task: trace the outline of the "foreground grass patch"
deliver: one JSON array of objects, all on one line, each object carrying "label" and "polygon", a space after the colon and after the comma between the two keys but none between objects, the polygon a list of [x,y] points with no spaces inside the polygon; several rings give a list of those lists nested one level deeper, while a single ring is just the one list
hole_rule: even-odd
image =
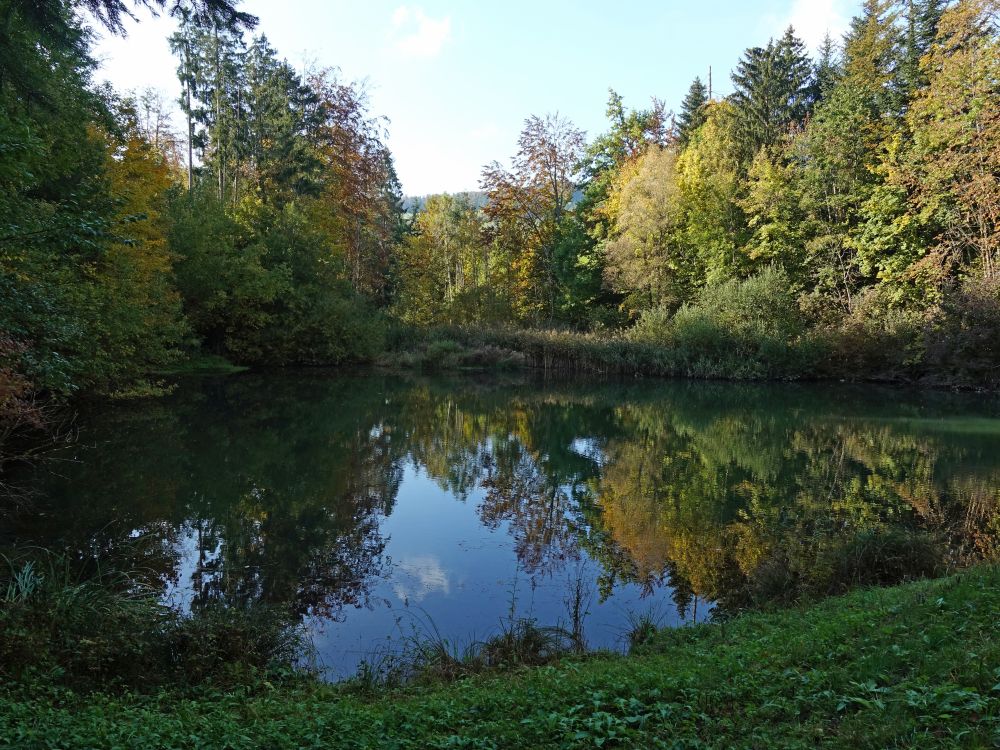
[{"label": "foreground grass patch", "polygon": [[228,692],[209,688],[146,695],[85,695],[38,685],[7,685],[0,694],[0,746],[24,748],[92,747],[97,748],[547,748],[646,747],[654,748],[993,747],[1000,741],[1000,641],[997,633],[1000,604],[1000,568],[982,567],[942,580],[857,592],[806,608],[743,616],[730,622],[656,634],[630,657],[573,658],[545,667],[477,677],[432,687],[411,688],[375,695],[347,686],[327,686],[305,681],[285,686],[260,681]]}]

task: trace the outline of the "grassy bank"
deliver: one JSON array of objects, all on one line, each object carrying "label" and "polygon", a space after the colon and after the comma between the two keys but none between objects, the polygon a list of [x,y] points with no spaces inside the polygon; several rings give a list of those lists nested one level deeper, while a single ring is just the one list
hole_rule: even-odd
[{"label": "grassy bank", "polygon": [[[687,340],[657,340],[626,332],[580,332],[562,329],[529,329],[510,327],[476,327],[445,326],[428,329],[414,329],[397,337],[397,343],[374,361],[382,367],[430,372],[465,370],[475,371],[533,369],[551,374],[773,381],[850,381],[993,391],[1000,388],[994,365],[962,369],[910,357],[907,347],[866,340],[860,343],[840,331],[814,331],[792,341],[742,341],[710,331],[695,331]],[[995,357],[991,348],[985,351],[984,358]]]},{"label": "grassy bank", "polygon": [[702,288],[693,300],[675,309],[666,307],[645,309],[629,327],[585,333],[567,329],[546,330],[474,325],[398,330],[387,337],[391,354],[381,358],[392,366],[415,367],[426,370],[522,365],[554,372],[636,376],[661,376],[750,380],[843,379],[985,389],[1000,388],[997,333],[1000,328],[1000,305],[994,291],[966,300],[968,305],[929,316],[907,314],[867,301],[848,314],[833,314],[825,308],[814,309],[792,294],[788,277],[780,269],[770,268],[743,280],[734,279]]},{"label": "grassy bank", "polygon": [[112,747],[147,748],[293,748],[794,747],[994,747],[1000,740],[1000,642],[996,617],[1000,607],[1000,568],[980,567],[945,579],[856,592],[804,608],[743,616],[728,623],[657,633],[628,657],[572,657],[546,667],[469,678],[447,684],[406,688],[377,695],[349,686],[325,686],[310,682],[273,683],[260,679],[235,688],[159,689],[151,694],[84,694],[35,682],[7,684],[0,693],[0,746],[21,748]]},{"label": "grassy bank", "polygon": [[752,351],[723,339],[710,345],[702,341],[695,346],[637,339],[619,332],[587,333],[556,329],[542,329],[442,327],[409,337],[405,356],[390,360],[398,366],[415,366],[423,370],[448,369],[489,369],[495,367],[527,367],[553,373],[590,375],[712,378],[742,380],[791,380],[822,376],[818,348],[811,342],[763,351]]},{"label": "grassy bank", "polygon": [[222,375],[235,374],[247,371],[250,367],[243,365],[235,364],[224,357],[219,355],[199,352],[191,355],[175,363],[169,367],[160,368],[152,371],[152,375],[177,377],[178,376],[214,375]]}]

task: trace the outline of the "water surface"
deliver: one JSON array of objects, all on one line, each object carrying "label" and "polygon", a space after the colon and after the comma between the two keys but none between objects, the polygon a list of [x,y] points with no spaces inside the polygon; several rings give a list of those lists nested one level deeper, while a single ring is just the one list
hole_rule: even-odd
[{"label": "water surface", "polygon": [[[630,616],[651,611],[662,625],[678,625],[754,605],[784,589],[823,591],[857,572],[843,558],[869,554],[859,539],[885,539],[897,531],[931,540],[937,560],[954,566],[995,553],[1000,527],[1000,409],[993,398],[843,386],[753,385],[656,381],[621,384],[343,374],[314,371],[185,380],[167,399],[87,407],[79,417],[80,439],[73,449],[32,477],[38,496],[30,506],[8,516],[0,542],[43,545],[86,560],[129,558],[147,571],[166,599],[192,612],[213,599],[234,605],[264,602],[288,609],[309,628],[322,666],[331,678],[353,673],[360,661],[397,647],[402,637],[431,630],[459,646],[487,637],[512,617],[530,617],[542,624],[569,623],[571,591],[583,588],[585,637],[591,647],[622,647]],[[924,559],[901,556],[894,576],[923,573]]]}]

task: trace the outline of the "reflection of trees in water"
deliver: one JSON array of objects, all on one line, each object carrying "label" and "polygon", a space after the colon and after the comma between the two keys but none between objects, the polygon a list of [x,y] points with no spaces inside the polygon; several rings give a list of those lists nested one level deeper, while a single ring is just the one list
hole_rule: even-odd
[{"label": "reflection of trees in water", "polygon": [[312,614],[336,618],[344,607],[365,605],[371,579],[382,572],[381,558],[386,542],[380,535],[378,506],[369,505],[363,495],[339,498],[336,502],[290,507],[269,491],[259,493],[232,507],[226,517],[199,520],[197,546],[199,558],[191,582],[195,588],[194,607],[216,598],[230,604],[268,603],[289,605],[295,614]]},{"label": "reflection of trees in water", "polygon": [[[946,554],[967,561],[995,551],[1000,505],[1000,452],[984,467],[982,453],[1000,448],[997,437],[986,447],[979,442],[862,419],[840,420],[777,408],[759,413],[742,407],[738,420],[722,408],[716,421],[706,420],[696,403],[697,420],[688,415],[690,403],[679,401],[668,404],[628,406],[624,416],[633,427],[607,447],[606,465],[598,490],[604,527],[635,562],[635,575],[640,581],[665,570],[691,584],[695,593],[743,607],[760,574],[780,566],[785,580],[819,588],[829,584],[824,569],[836,551],[863,533],[902,529],[933,533]],[[965,470],[971,457],[979,473]]]},{"label": "reflection of trees in water", "polygon": [[489,528],[496,529],[503,523],[508,524],[521,567],[529,574],[550,572],[561,567],[564,561],[577,558],[575,512],[579,507],[579,488],[574,486],[567,489],[540,467],[538,457],[522,450],[515,462],[489,462],[482,485],[486,490],[486,494],[478,509],[480,520]]},{"label": "reflection of trees in water", "polygon": [[[173,398],[91,419],[83,442],[101,444],[68,469],[43,516],[15,524],[13,535],[90,558],[132,554],[166,584],[175,577],[186,534],[196,537],[195,606],[212,598],[234,603],[264,602],[286,606],[296,613],[336,617],[344,607],[365,605],[372,582],[384,572],[380,519],[392,512],[405,464],[412,463],[463,502],[475,494],[482,523],[510,534],[523,569],[533,574],[554,572],[583,551],[600,563],[602,597],[622,582],[636,582],[648,592],[669,581],[679,610],[704,597],[740,607],[759,573],[779,566],[793,580],[815,579],[824,554],[861,531],[896,528],[933,531],[956,560],[996,553],[999,535],[1000,435],[938,430],[940,424],[923,417],[939,407],[837,395],[833,389],[661,383],[646,386],[520,385],[514,388],[369,377],[245,377],[187,387]],[[962,409],[945,402],[942,414]]]},{"label": "reflection of trees in water", "polygon": [[[163,585],[192,586],[195,608],[211,598],[242,605],[258,602],[285,607],[298,614],[337,615],[344,606],[364,606],[373,580],[383,572],[384,539],[379,530],[380,519],[391,512],[402,476],[401,459],[388,431],[376,429],[384,419],[377,400],[360,395],[346,384],[287,381],[277,378],[261,387],[259,382],[234,380],[217,387],[210,382],[147,408],[123,408],[89,420],[80,459],[49,495],[45,517],[26,520],[16,536],[50,547],[72,549],[78,557],[128,561],[146,571]],[[194,571],[179,564],[193,546]],[[192,578],[178,581],[181,569]]]},{"label": "reflection of trees in water", "polygon": [[[227,447],[216,460],[201,461],[189,487],[198,488],[204,502],[185,506],[184,512],[200,521],[199,549],[217,551],[195,570],[196,604],[214,598],[241,604],[257,602],[289,606],[295,613],[335,617],[343,607],[365,605],[372,580],[383,571],[382,558],[385,542],[379,531],[380,518],[391,512],[402,476],[399,459],[394,453],[390,431],[379,429],[379,415],[364,408],[361,413],[344,411],[339,397],[309,403],[293,397],[283,401],[271,411],[253,403],[243,411],[254,424],[244,424],[242,418],[219,427],[223,433],[209,442]],[[207,473],[222,471],[219,476],[210,478]]]},{"label": "reflection of trees in water", "polygon": [[[933,532],[952,557],[974,557],[992,551],[997,535],[1000,436],[985,447],[977,438],[918,428],[927,406],[881,402],[878,393],[869,399],[822,398],[822,392],[808,389],[686,385],[622,391],[616,388],[519,390],[517,394],[421,390],[416,400],[425,409],[413,427],[413,457],[446,488],[464,498],[477,485],[487,491],[479,509],[483,523],[495,528],[506,523],[525,569],[550,570],[582,549],[601,563],[600,591],[606,597],[620,581],[636,582],[649,591],[669,580],[682,610],[698,595],[741,606],[760,571],[781,565],[791,580],[821,584],[823,560],[860,533],[898,529]],[[597,449],[582,455],[569,448],[576,442],[597,437]]]},{"label": "reflection of trees in water", "polygon": [[[290,606],[295,613],[336,617],[343,607],[365,605],[372,580],[383,572],[382,555],[386,544],[379,530],[380,518],[391,512],[402,476],[399,457],[395,454],[391,432],[381,428],[378,413],[371,413],[367,400],[360,412],[343,411],[340,398],[307,403],[293,397],[282,409],[270,431],[262,425],[237,425],[239,433],[228,436],[230,446],[240,445],[242,454],[227,463],[235,468],[217,483],[216,501],[194,509],[197,518],[205,519],[212,534],[202,543],[218,551],[207,566],[199,566],[197,602],[217,597],[231,603],[263,602]],[[256,404],[245,412],[261,418]],[[235,494],[224,495],[226,487],[239,487]],[[287,413],[301,402],[303,409]],[[201,487],[207,478],[196,480]]]},{"label": "reflection of trees in water", "polygon": [[504,526],[513,538],[520,565],[529,574],[553,573],[567,561],[578,557],[578,518],[583,499],[591,493],[587,480],[598,471],[594,461],[571,450],[571,445],[588,421],[587,411],[592,425],[601,423],[594,409],[560,399],[535,396],[524,400],[509,391],[440,392],[427,388],[415,388],[402,399],[400,417],[407,427],[409,456],[445,489],[463,500],[474,490],[485,491],[476,510],[485,527],[496,529]]}]

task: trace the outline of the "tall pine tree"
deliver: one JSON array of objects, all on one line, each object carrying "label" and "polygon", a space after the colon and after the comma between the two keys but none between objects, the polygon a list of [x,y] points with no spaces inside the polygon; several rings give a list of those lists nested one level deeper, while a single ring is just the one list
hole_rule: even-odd
[{"label": "tall pine tree", "polygon": [[774,145],[791,124],[801,122],[807,115],[812,103],[812,65],[802,41],[795,36],[793,28],[789,27],[779,42],[770,41],[766,47],[749,48],[744,54],[732,76],[735,90],[731,97],[736,112],[738,127],[737,133],[744,160],[747,164],[760,148]]},{"label": "tall pine tree", "polygon": [[816,103],[829,96],[842,72],[841,66],[834,43],[828,32],[824,38],[819,50],[819,55],[814,68],[814,83],[813,98]]},{"label": "tall pine tree", "polygon": [[927,77],[921,70],[920,59],[927,54],[937,34],[938,25],[947,6],[946,0],[906,0],[905,18],[906,28],[903,43],[901,47],[900,76],[901,84],[907,95],[912,96],[913,92],[927,84]]},{"label": "tall pine tree", "polygon": [[704,123],[706,117],[705,107],[708,102],[708,92],[700,77],[696,77],[692,83],[682,103],[678,121],[678,139],[682,145],[687,143],[694,132]]}]

